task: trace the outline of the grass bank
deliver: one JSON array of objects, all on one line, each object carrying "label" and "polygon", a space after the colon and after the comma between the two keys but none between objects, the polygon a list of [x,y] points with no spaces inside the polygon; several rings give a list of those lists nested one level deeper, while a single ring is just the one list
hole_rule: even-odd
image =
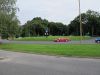
[{"label": "grass bank", "polygon": [[61,44],[57,45],[59,44],[52,45],[48,44],[50,45],[42,45],[28,44],[29,45],[25,44],[1,44],[0,47],[0,49],[11,51],[24,52],[28,53],[43,54],[50,55],[65,56],[69,56],[84,57],[100,57],[100,45],[99,44],[83,45],[84,44],[80,45],[78,44],[74,45],[69,45]]},{"label": "grass bank", "polygon": [[[44,35],[44,37],[30,37],[18,38],[14,40],[21,41],[52,41],[57,38],[68,38],[72,40],[80,40],[80,36],[48,36],[47,39]],[[83,36],[83,40],[91,39],[91,37],[87,36]]]}]

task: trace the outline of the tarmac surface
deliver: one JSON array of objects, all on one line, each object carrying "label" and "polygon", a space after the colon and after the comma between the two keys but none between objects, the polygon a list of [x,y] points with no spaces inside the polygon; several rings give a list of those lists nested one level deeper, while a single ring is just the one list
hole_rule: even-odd
[{"label": "tarmac surface", "polygon": [[60,42],[48,41],[15,41],[3,40],[0,42],[5,43],[11,43],[24,44],[81,44],[79,43],[84,44],[97,44],[95,42],[95,38],[88,40],[76,41],[72,41],[74,40],[67,42]]},{"label": "tarmac surface", "polygon": [[100,75],[100,59],[96,59],[80,58],[76,58],[60,57],[53,56],[39,55],[31,54],[23,53],[13,52],[0,50],[0,75]]}]

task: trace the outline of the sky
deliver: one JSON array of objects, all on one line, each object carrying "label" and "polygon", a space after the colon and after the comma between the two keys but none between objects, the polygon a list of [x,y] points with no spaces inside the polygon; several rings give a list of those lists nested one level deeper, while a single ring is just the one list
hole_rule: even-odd
[{"label": "sky", "polygon": [[[17,5],[16,3],[17,7],[21,10],[18,12],[17,13],[18,18],[23,26],[24,22],[25,23],[29,20],[31,20],[35,17],[41,17],[42,19],[46,19],[51,22],[51,21],[56,22],[62,22],[62,23],[67,25],[68,24],[77,16],[78,16],[79,12],[78,5],[78,0],[17,0]],[[90,9],[95,11],[100,12],[100,0],[80,0],[81,2],[81,13],[85,12]]]}]

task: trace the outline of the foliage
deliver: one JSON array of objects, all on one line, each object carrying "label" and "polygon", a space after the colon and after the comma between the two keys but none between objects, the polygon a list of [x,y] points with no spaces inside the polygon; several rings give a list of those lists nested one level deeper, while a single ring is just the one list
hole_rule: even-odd
[{"label": "foliage", "polygon": [[41,44],[43,45],[29,44],[30,45],[26,44],[2,44],[1,46],[0,44],[0,49],[12,51],[24,52],[28,53],[32,53],[43,54],[50,55],[65,56],[73,56],[77,57],[75,56],[80,57],[99,57],[100,59],[100,52],[99,48],[100,50],[100,45],[94,44],[88,45],[80,44],[82,45],[76,44],[77,45],[72,44],[74,45],[70,44],[65,45],[67,44],[53,44],[55,45],[50,44],[46,45],[44,44],[45,45]]},{"label": "foliage", "polygon": [[7,13],[8,14],[16,11],[16,7],[15,4],[17,0],[0,0],[0,12]]},{"label": "foliage", "polygon": [[[48,38],[47,38],[44,36],[40,37],[30,37],[18,38],[17,38],[13,40],[22,41],[53,41],[54,39],[61,38],[67,38],[71,40],[80,40],[80,36],[48,36]],[[83,36],[82,39],[85,40],[91,39],[91,37],[87,36]]]},{"label": "foliage", "polygon": [[[85,13],[83,13],[81,14],[82,18],[82,25],[83,35],[88,35],[92,36],[96,35],[100,35],[100,13],[90,10],[89,10]],[[72,21],[71,22],[69,25],[69,31],[70,29],[69,34],[72,35],[79,35],[80,33],[80,29],[79,20],[79,16],[78,16]]]},{"label": "foliage", "polygon": [[6,38],[11,37],[12,38],[16,36],[17,35],[19,26],[18,27],[19,21],[17,18],[16,13],[17,9],[16,4],[16,0],[0,0],[0,34],[2,34],[2,38]]},{"label": "foliage", "polygon": [[23,37],[34,36],[44,36],[47,31],[48,35],[66,35],[67,34],[66,30],[67,32],[67,26],[61,23],[48,22],[48,20],[44,19],[39,18],[41,17],[35,17],[37,18],[33,18],[31,21],[27,21],[27,23],[26,24],[22,26],[22,32],[21,36]]},{"label": "foliage", "polygon": [[[48,31],[48,35],[59,36],[72,35],[79,36],[80,34],[80,29],[79,16],[77,16],[69,25],[65,25],[59,22],[49,22],[48,20],[40,18],[40,17],[33,18],[31,21],[26,21],[28,22],[24,24],[21,28],[22,28],[22,32],[21,35],[22,37],[35,36],[44,36],[46,32],[47,31]],[[93,36],[97,35],[96,36],[100,35],[100,14],[99,12],[91,11],[93,10],[89,10],[85,13],[83,13],[81,14],[82,18],[82,29],[83,33],[82,31],[83,36],[85,35],[89,36]]]}]

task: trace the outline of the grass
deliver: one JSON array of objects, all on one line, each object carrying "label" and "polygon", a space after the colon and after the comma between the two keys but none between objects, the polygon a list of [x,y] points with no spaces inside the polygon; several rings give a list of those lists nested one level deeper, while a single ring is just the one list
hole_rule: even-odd
[{"label": "grass", "polygon": [[[14,40],[23,41],[52,41],[57,38],[63,38],[61,37],[65,38],[68,38],[72,40],[80,40],[80,36],[48,36],[48,37],[47,39],[44,35],[44,37],[30,37],[18,38]],[[90,39],[92,37],[87,36],[83,36],[83,40]]]},{"label": "grass", "polygon": [[71,45],[73,44],[68,45],[62,44],[49,45],[51,44],[47,45],[42,45],[28,44],[1,44],[0,47],[0,49],[11,51],[23,52],[30,53],[41,54],[52,55],[63,56],[67,56],[82,57],[100,57],[100,45],[98,44],[84,45],[85,44],[79,45],[80,44],[73,45],[75,44]]}]

